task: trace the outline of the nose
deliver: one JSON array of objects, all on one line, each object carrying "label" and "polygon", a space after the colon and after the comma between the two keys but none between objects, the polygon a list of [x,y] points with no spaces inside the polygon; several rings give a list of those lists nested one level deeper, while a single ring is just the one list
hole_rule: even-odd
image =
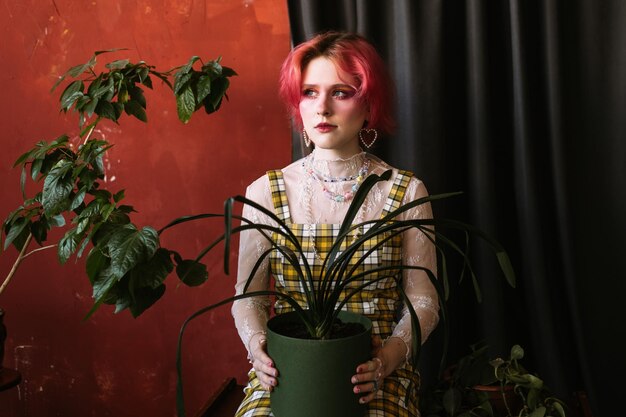
[{"label": "nose", "polygon": [[324,116],[328,116],[330,113],[330,104],[329,106],[327,95],[323,94],[318,97],[318,99],[316,105],[316,111],[317,115]]}]

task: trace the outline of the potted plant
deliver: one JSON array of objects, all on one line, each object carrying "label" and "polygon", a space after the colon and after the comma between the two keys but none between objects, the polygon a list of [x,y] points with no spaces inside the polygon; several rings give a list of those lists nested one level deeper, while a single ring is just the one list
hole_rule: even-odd
[{"label": "potted plant", "polygon": [[[361,348],[341,346],[345,357],[335,362],[344,364],[347,374],[336,376],[325,374],[322,380],[311,380],[316,370],[302,370],[302,363],[293,371],[283,364],[279,350],[297,354],[302,353],[302,344],[282,349],[273,347],[283,339],[298,339],[291,337],[284,338],[279,329],[281,324],[298,325],[305,331],[307,339],[333,344],[331,331],[342,319],[342,309],[355,294],[380,280],[373,273],[382,271],[400,281],[399,271],[412,268],[424,270],[439,293],[440,310],[447,341],[446,304],[450,282],[447,272],[446,254],[449,249],[461,257],[465,271],[469,272],[480,300],[480,294],[477,279],[469,262],[467,247],[462,247],[443,231],[456,230],[465,235],[467,243],[470,235],[483,239],[494,251],[504,276],[511,285],[515,286],[515,276],[507,254],[496,241],[475,227],[455,220],[441,218],[429,219],[399,220],[397,216],[412,208],[430,202],[451,197],[457,193],[428,196],[403,205],[380,220],[352,224],[372,185],[391,178],[391,170],[379,176],[372,174],[365,179],[353,198],[339,232],[325,260],[319,276],[314,276],[298,240],[287,225],[272,212],[240,195],[226,200],[224,214],[205,214],[178,219],[167,225],[164,230],[179,223],[209,218],[222,218],[225,222],[225,232],[198,254],[197,261],[223,241],[225,249],[224,270],[228,275],[232,235],[245,230],[258,230],[270,242],[271,248],[262,254],[249,276],[243,294],[231,297],[206,307],[193,314],[183,324],[179,338],[177,364],[179,374],[177,404],[179,417],[185,416],[182,381],[181,349],[184,331],[191,320],[215,308],[236,300],[262,295],[274,296],[290,304],[295,311],[272,318],[268,324],[268,351],[281,372],[279,387],[272,391],[272,407],[274,414],[282,417],[289,408],[281,403],[284,397],[296,396],[297,408],[302,415],[318,416],[320,412],[314,405],[328,401],[322,392],[328,386],[332,398],[339,388],[345,393],[345,399],[332,404],[338,414],[330,414],[327,406],[323,413],[327,416],[362,415],[363,411],[354,395],[348,382],[355,367],[369,357],[370,346],[367,320],[363,331],[358,336]],[[427,268],[405,265],[381,267],[357,274],[348,266],[351,258],[357,257],[357,264],[363,262],[371,253],[393,237],[411,228],[418,228],[434,243],[442,261],[441,273],[439,279]],[[247,288],[260,265],[272,251],[277,251],[298,271],[298,278],[304,291],[307,308],[303,307],[289,295],[275,290],[247,292]],[[419,321],[405,294],[401,291],[412,318],[412,360],[416,364],[420,357],[421,333]],[[251,206],[271,219],[274,226],[254,222],[233,213],[235,202]],[[365,280],[364,284],[343,294],[356,279]],[[379,241],[359,256],[366,243],[377,237]],[[340,388],[330,385],[329,381],[345,381],[347,387]],[[339,404],[354,403],[349,411],[338,407]],[[241,221],[240,225],[234,227],[233,220]],[[310,387],[315,387],[315,395],[311,395]],[[297,378],[298,372],[307,378]],[[360,232],[354,237],[357,228]],[[305,357],[313,353],[306,352]],[[327,348],[315,347],[319,350]]]},{"label": "potted plant", "polygon": [[[133,207],[122,203],[124,190],[107,190],[103,156],[112,145],[94,133],[97,126],[106,119],[117,124],[124,113],[147,123],[146,102],[142,88],[153,88],[153,79],[158,79],[174,91],[179,119],[185,124],[200,107],[210,114],[219,109],[229,86],[229,77],[237,74],[231,69],[220,65],[220,58],[203,63],[196,55],[185,65],[161,72],[144,62],[132,63],[125,59],[108,62],[103,72],[95,72],[96,58],[101,54],[117,50],[96,51],[86,63],[72,67],[53,85],[53,90],[68,78],[73,80],[65,88],[60,97],[60,107],[63,112],[74,111],[78,114],[80,133],[75,137],[64,134],[49,142],[41,141],[18,158],[14,166],[22,168],[21,183],[23,203],[3,220],[0,249],[7,250],[12,244],[19,251],[16,260],[0,286],[1,295],[25,259],[38,251],[56,248],[59,262],[63,264],[72,256],[81,257],[87,249],[86,271],[93,288],[94,305],[88,317],[103,303],[115,305],[115,313],[128,308],[135,318],[158,300],[165,291],[164,280],[174,268],[185,285],[198,285],[206,279],[206,266],[191,260],[183,259],[177,252],[161,247],[157,230],[149,226],[140,228],[131,222]],[[66,231],[58,241],[50,242],[49,233],[54,227],[65,227]],[[26,196],[26,183],[29,176],[38,190],[33,197]],[[29,249],[33,240],[38,244],[39,248]]]},{"label": "potted plant", "polygon": [[506,417],[542,417],[546,416],[565,417],[565,403],[553,395],[542,379],[537,375],[526,370],[521,363],[524,356],[524,349],[518,345],[513,346],[507,359],[498,358],[492,359],[488,357],[488,346],[483,343],[470,346],[471,352],[446,370],[442,378],[436,385],[425,390],[420,405],[421,412],[424,417],[434,416],[443,417]]}]

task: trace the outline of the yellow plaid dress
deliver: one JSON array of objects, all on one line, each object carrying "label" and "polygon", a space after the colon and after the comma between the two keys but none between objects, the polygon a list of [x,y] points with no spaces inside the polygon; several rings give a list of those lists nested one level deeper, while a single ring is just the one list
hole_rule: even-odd
[{"label": "yellow plaid dress", "polygon": [[[282,171],[276,170],[268,172],[273,204],[276,215],[288,224],[294,235],[298,238],[312,270],[313,278],[320,275],[322,264],[339,231],[340,224],[295,224],[291,222]],[[417,405],[417,393],[419,386],[419,376],[408,362],[385,379],[374,400],[368,403],[366,417],[386,417],[390,416],[409,417],[419,416]],[[394,277],[388,277],[364,289],[350,300],[343,309],[363,314],[373,321],[373,334],[378,335],[384,340],[391,335],[397,320],[397,314],[401,305],[400,295]],[[306,304],[300,281],[294,269],[279,252],[275,251],[270,257],[271,273],[274,277],[276,290],[288,293],[305,308]],[[261,387],[258,379],[253,370],[249,374],[249,382],[245,390],[245,397],[235,417],[273,416],[270,409],[270,394]],[[396,236],[369,255],[367,259],[357,268],[356,273],[375,267],[400,263],[402,254],[402,236]],[[400,206],[412,174],[406,171],[399,171],[395,179],[381,215],[381,217]],[[285,302],[278,299],[274,306],[276,314],[286,313],[293,309]],[[357,259],[379,242],[373,239],[366,243],[360,251],[353,258]],[[363,281],[355,281],[342,293],[342,297],[356,287],[362,285]],[[284,240],[276,236],[279,245],[286,245]],[[351,242],[349,237],[341,249]],[[375,275],[369,275],[368,279],[374,279]],[[409,403],[404,402],[409,397]]]}]

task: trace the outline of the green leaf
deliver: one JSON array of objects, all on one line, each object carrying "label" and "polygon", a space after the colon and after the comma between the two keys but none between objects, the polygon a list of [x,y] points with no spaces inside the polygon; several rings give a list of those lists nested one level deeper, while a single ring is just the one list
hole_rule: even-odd
[{"label": "green leaf", "polygon": [[511,349],[510,356],[511,360],[519,360],[523,358],[524,356],[524,352],[523,348],[519,345],[515,344]]},{"label": "green leaf", "polygon": [[178,117],[181,122],[186,123],[190,120],[191,116],[195,110],[195,100],[193,92],[190,86],[183,90],[181,94],[176,96],[177,107]]},{"label": "green leaf", "polygon": [[37,243],[41,245],[46,241],[47,237],[47,233],[49,229],[48,223],[44,215],[38,220],[31,223],[30,231]]},{"label": "green leaf", "polygon": [[103,100],[100,100],[97,105],[95,109],[95,113],[99,116],[117,122],[118,118],[119,118],[119,114],[116,110],[111,102]]},{"label": "green leaf", "polygon": [[140,263],[144,262],[154,255],[158,247],[159,241],[157,231],[150,227],[145,227],[138,231],[134,225],[130,224],[118,228],[109,239],[107,245],[109,254],[111,258],[111,274],[116,276],[119,279],[125,275],[131,268]]},{"label": "green leaf", "polygon": [[199,56],[192,56],[189,60],[187,64],[181,67],[179,71],[177,71],[176,76],[188,73],[192,68],[195,62],[196,62],[200,59]]},{"label": "green leaf", "polygon": [[114,70],[120,69],[124,69],[129,63],[129,59],[121,59],[123,60],[118,60],[105,64],[105,67]]},{"label": "green leaf", "polygon": [[202,72],[209,74],[214,79],[220,77],[222,74],[222,67],[220,63],[221,58],[217,58],[219,59],[208,61],[202,68]]},{"label": "green leaf", "polygon": [[150,70],[149,69],[147,66],[141,66],[143,67],[139,68],[138,67],[137,74],[141,83],[145,83],[143,82],[148,78]]},{"label": "green leaf", "polygon": [[44,159],[37,158],[39,159],[34,159],[31,166],[31,177],[33,181],[35,181],[40,172]]},{"label": "green leaf", "polygon": [[443,398],[443,404],[444,408],[449,415],[455,415],[459,410],[461,405],[462,395],[460,391],[456,388],[451,387],[444,393]]},{"label": "green leaf", "polygon": [[74,210],[80,206],[83,202],[86,194],[86,188],[84,187],[79,190],[79,191],[73,198],[69,208],[69,210]]},{"label": "green leaf", "polygon": [[202,102],[211,92],[211,77],[207,75],[201,75],[198,80],[196,90],[197,88],[197,101]]},{"label": "green leaf", "polygon": [[[97,305],[102,303],[108,294],[109,290],[118,282],[119,278],[109,267],[105,269],[100,271],[99,275],[98,275],[93,283],[93,297],[95,300],[95,304]],[[91,313],[93,312],[93,308]]]},{"label": "green leaf", "polygon": [[529,414],[529,417],[544,417],[546,413],[546,408],[542,406],[536,409]]},{"label": "green leaf", "polygon": [[225,78],[219,78],[212,83],[212,87],[213,89],[211,95],[206,98],[204,102],[205,110],[208,115],[216,111],[220,108],[223,98],[226,97],[225,93],[229,86],[229,80]]},{"label": "green leaf", "polygon": [[229,77],[238,75],[233,69],[225,66],[222,66],[222,76],[225,77]]},{"label": "green leaf", "polygon": [[190,81],[194,75],[195,71],[190,73],[177,73],[175,77],[174,89],[173,91],[175,96],[179,96],[186,88],[190,87]]},{"label": "green leaf", "polygon": [[68,85],[62,94],[60,100],[61,105],[61,109],[65,111],[69,109],[75,102],[79,98],[83,96],[84,83],[80,80],[76,80]]},{"label": "green leaf", "polygon": [[128,305],[132,315],[135,319],[137,317],[150,307],[163,296],[166,288],[165,284],[162,284],[155,288],[145,287],[141,288],[135,292],[133,302]]},{"label": "green leaf", "polygon": [[142,107],[140,103],[132,99],[124,103],[124,109],[127,114],[135,117],[143,122],[147,122],[147,115],[144,108]]},{"label": "green leaf", "polygon": [[201,263],[194,260],[184,260],[176,265],[176,270],[177,274],[180,280],[187,285],[192,287],[200,285],[204,283],[208,278],[208,273],[205,265]]},{"label": "green leaf", "polygon": [[50,217],[48,222],[51,227],[61,227],[65,226],[66,222],[64,217],[63,214],[59,214],[55,216]]},{"label": "green leaf", "polygon": [[560,417],[566,417],[566,415],[563,406],[557,401],[556,401],[552,403],[552,407],[558,412]]},{"label": "green leaf", "polygon": [[174,265],[171,259],[169,250],[160,247],[151,258],[146,262],[139,264],[129,272],[130,276],[130,283],[129,285],[131,294],[134,294],[135,290],[143,287],[149,287],[153,289],[159,287],[171,272],[173,271]]},{"label": "green leaf", "polygon": [[102,252],[98,247],[93,247],[90,251],[87,257],[86,262],[86,271],[91,283],[94,284],[98,276],[110,265],[109,260]]},{"label": "green leaf", "polygon": [[16,246],[20,251],[23,244],[19,245],[20,238],[18,239],[24,232],[28,230],[27,226],[31,223],[22,217],[19,217],[11,224],[5,239],[4,246],[4,251],[16,240]]},{"label": "green leaf", "polygon": [[59,213],[69,207],[71,203],[69,199],[71,193],[73,189],[73,180],[69,172],[72,167],[71,161],[61,160],[53,167],[45,179],[42,194],[42,202],[46,215],[50,217]]},{"label": "green leaf", "polygon": [[71,229],[73,230],[69,230],[59,242],[57,250],[58,259],[61,264],[64,264],[75,251],[77,247],[77,243],[75,237],[75,230]]},{"label": "green leaf", "polygon": [[87,104],[83,110],[87,115],[89,117],[91,117],[95,111],[95,107],[96,108],[99,101],[99,99],[97,98],[90,98],[89,102]]},{"label": "green leaf", "polygon": [[122,191],[117,192],[113,197],[114,202],[118,203],[120,201],[124,198],[124,190],[120,190]]},{"label": "green leaf", "polygon": [[129,92],[131,99],[135,101],[139,104],[140,104],[143,109],[146,109],[146,105],[147,105],[145,97],[142,89],[138,87],[133,85],[134,86],[129,86]]}]

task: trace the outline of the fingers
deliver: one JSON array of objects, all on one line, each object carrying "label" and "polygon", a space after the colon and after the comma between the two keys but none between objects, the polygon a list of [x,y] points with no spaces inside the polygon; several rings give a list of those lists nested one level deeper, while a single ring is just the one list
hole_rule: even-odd
[{"label": "fingers", "polygon": [[278,375],[278,371],[274,366],[272,359],[266,354],[266,341],[264,338],[260,338],[258,343],[251,343],[251,354],[253,358],[252,365],[259,380],[263,388],[271,392],[278,383],[277,377]]},{"label": "fingers", "polygon": [[[278,377],[278,370],[274,366],[273,362],[270,359],[269,361],[255,360],[253,364],[254,369],[262,387],[268,391],[272,391],[275,386],[277,386],[278,382],[277,375]],[[265,355],[268,359],[267,355]]]},{"label": "fingers", "polygon": [[371,360],[357,367],[357,374],[352,377],[351,382],[355,385],[352,391],[356,394],[366,394],[359,398],[359,402],[363,404],[368,402],[375,398],[376,393],[383,383],[383,373],[384,365],[381,359],[376,357]]},{"label": "fingers", "polygon": [[362,404],[365,404],[373,400],[376,396],[378,389],[373,382],[368,384],[364,384],[364,385],[368,385],[371,387],[370,391],[366,394],[359,398],[359,402]]}]

